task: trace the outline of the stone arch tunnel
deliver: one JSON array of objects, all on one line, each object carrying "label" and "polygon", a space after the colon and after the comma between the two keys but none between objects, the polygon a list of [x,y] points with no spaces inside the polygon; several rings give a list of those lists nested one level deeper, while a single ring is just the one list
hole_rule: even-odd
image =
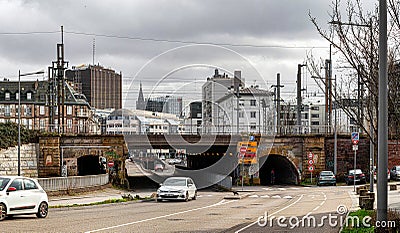
[{"label": "stone arch tunnel", "polygon": [[260,165],[262,164],[259,171],[260,183],[263,185],[272,185],[272,181],[271,172],[273,169],[275,178],[274,180],[274,184],[298,184],[300,176],[298,171],[295,165],[286,157],[281,155],[275,154],[271,154],[260,158]]}]

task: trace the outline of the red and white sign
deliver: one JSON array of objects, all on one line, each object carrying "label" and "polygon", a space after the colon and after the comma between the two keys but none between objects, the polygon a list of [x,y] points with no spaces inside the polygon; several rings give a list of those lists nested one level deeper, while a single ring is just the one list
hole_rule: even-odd
[{"label": "red and white sign", "polygon": [[314,161],[310,159],[309,161],[308,159],[308,164],[311,165],[315,164],[314,163]]},{"label": "red and white sign", "polygon": [[359,133],[357,132],[352,132],[351,135],[351,140],[353,145],[357,145],[359,142]]},{"label": "red and white sign", "polygon": [[108,167],[114,167],[114,161],[110,160],[109,162],[108,160]]},{"label": "red and white sign", "polygon": [[314,171],[315,167],[312,165],[311,164],[308,168],[309,171],[312,172]]},{"label": "red and white sign", "polygon": [[240,153],[246,153],[247,149],[246,147],[240,147]]},{"label": "red and white sign", "polygon": [[310,153],[309,151],[308,158],[308,159],[312,160],[314,156],[311,151]]}]

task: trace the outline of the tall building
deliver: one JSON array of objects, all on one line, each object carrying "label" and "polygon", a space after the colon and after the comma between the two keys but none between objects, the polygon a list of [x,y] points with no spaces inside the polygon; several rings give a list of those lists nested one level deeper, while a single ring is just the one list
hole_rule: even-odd
[{"label": "tall building", "polygon": [[216,126],[218,116],[218,112],[217,101],[227,93],[229,89],[236,89],[238,90],[240,86],[244,87],[244,83],[241,78],[241,71],[235,71],[234,77],[228,77],[228,75],[224,73],[220,75],[218,69],[215,69],[214,75],[210,79],[210,77],[207,78],[207,82],[202,86],[202,92],[203,126],[204,133],[211,133]]},{"label": "tall building", "polygon": [[85,95],[90,105],[91,106],[98,109],[102,109],[111,108],[118,109],[122,108],[122,73],[117,73],[111,69],[105,68],[99,65],[84,65],[80,66],[72,67],[72,69],[65,72],[66,79],[74,89],[79,93]]}]

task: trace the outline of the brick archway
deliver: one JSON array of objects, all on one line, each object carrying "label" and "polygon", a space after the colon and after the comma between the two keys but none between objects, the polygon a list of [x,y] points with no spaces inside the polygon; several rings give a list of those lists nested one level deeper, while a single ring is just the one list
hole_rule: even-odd
[{"label": "brick archway", "polygon": [[260,177],[260,181],[262,185],[272,185],[271,172],[273,169],[275,178],[274,180],[274,184],[298,184],[300,175],[298,170],[291,160],[284,156],[276,154],[270,154],[270,155],[260,158],[260,160],[263,164],[259,171]]}]

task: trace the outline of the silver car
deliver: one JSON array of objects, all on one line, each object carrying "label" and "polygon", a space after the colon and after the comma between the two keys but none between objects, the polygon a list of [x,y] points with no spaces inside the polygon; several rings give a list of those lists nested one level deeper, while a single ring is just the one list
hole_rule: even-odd
[{"label": "silver car", "polygon": [[191,178],[187,177],[169,177],[162,183],[160,188],[157,190],[157,194],[156,201],[169,200],[180,200],[187,201],[191,199],[191,200],[195,200],[197,195],[197,189],[195,184]]}]

